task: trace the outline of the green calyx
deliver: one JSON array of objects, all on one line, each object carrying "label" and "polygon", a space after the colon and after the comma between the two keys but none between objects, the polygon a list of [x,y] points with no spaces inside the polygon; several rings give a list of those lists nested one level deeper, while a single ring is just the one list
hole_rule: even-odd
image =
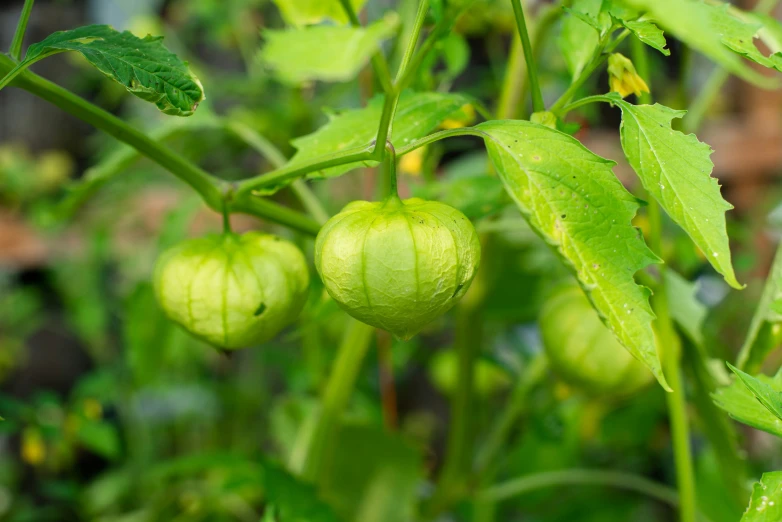
[{"label": "green calyx", "polygon": [[233,234],[213,235],[181,242],[163,253],[157,261],[154,277],[155,292],[159,303],[168,317],[198,337],[224,349],[236,349],[268,341],[298,316],[306,300],[309,278],[306,259],[296,246],[275,236],[254,232],[241,235]]},{"label": "green calyx", "polygon": [[539,318],[539,325],[545,350],[554,371],[567,382],[581,388],[588,393],[621,396],[632,394],[653,381],[653,375],[619,343],[613,334],[602,322],[581,290],[575,286],[567,286],[554,293],[544,305]]},{"label": "green calyx", "polygon": [[480,243],[473,225],[461,212],[444,204],[415,198],[401,200],[394,195],[382,202],[357,201],[349,204],[323,226],[317,238],[315,249],[315,264],[329,294],[350,315],[370,325],[389,331],[398,338],[407,339],[419,332],[424,326],[450,309],[465,293],[475,275],[480,259]]}]

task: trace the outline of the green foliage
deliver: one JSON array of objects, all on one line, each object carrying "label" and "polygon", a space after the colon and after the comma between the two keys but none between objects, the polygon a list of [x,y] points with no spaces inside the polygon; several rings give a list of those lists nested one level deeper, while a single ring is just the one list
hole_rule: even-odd
[{"label": "green foliage", "polygon": [[180,116],[191,116],[205,97],[202,85],[185,64],[162,45],[162,38],[150,36],[141,39],[127,31],[121,33],[105,25],[91,25],[72,30],[56,32],[39,42],[30,46],[21,66],[26,67],[44,58],[64,51],[77,51],[103,74],[124,86],[126,90],[142,99],[153,103],[165,114]]},{"label": "green foliage", "polygon": [[480,124],[474,128],[484,134],[489,154],[506,188],[534,230],[554,248],[570,266],[598,312],[626,348],[649,368],[663,386],[667,385],[661,369],[651,325],[654,315],[649,304],[649,290],[634,283],[633,274],[658,260],[647,247],[631,222],[639,206],[636,199],[623,188],[611,171],[615,163],[596,156],[572,137],[550,128],[522,121],[499,121]]},{"label": "green foliage", "polygon": [[[563,23],[563,28],[558,40],[559,46],[565,59],[572,77],[577,77],[590,62],[600,43],[600,37],[595,26],[598,25],[597,18],[601,14],[602,0],[576,0],[570,10]],[[594,20],[593,25],[586,20]]]},{"label": "green foliage", "polygon": [[778,419],[782,420],[782,392],[777,391],[774,387],[736,368],[729,363],[728,365],[741,381],[752,393],[757,400],[770,412]]},{"label": "green foliage", "polygon": [[767,472],[762,475],[761,480],[753,485],[752,494],[749,505],[741,519],[741,522],[774,522],[782,519],[782,472]]},{"label": "green foliage", "polygon": [[[321,23],[326,20],[331,20],[343,24],[349,22],[348,18],[338,0],[274,0],[287,24],[295,26],[302,26]],[[366,2],[366,0],[350,0],[351,5],[355,11],[359,11]]]},{"label": "green foliage", "polygon": [[[718,389],[713,395],[714,402],[736,420],[750,426],[773,434],[782,438],[782,420],[760,401],[756,393],[763,396],[765,401],[770,405],[772,400],[782,391],[782,382],[779,374],[773,378],[761,374],[756,377],[748,376],[737,379],[729,386]],[[753,387],[751,389],[747,383]]]},{"label": "green foliage", "polygon": [[272,511],[271,520],[279,520],[283,522],[336,522],[340,520],[329,505],[320,497],[314,486],[303,482],[292,475],[280,466],[271,462],[267,462],[263,464],[262,480],[267,500],[271,506],[267,506],[265,513],[267,517]]},{"label": "green foliage", "polygon": [[671,128],[672,119],[683,117],[686,111],[676,111],[658,104],[637,106],[623,100],[617,94],[609,94],[605,98],[622,109],[621,141],[627,159],[641,180],[647,192],[655,198],[675,222],[684,229],[702,251],[712,265],[733,288],[743,288],[736,279],[731,262],[731,256],[725,222],[725,212],[733,207],[721,197],[718,182],[710,176],[714,165],[709,158],[712,152],[709,146],[701,142],[692,134],[686,135]]},{"label": "green foliage", "polygon": [[260,55],[261,59],[272,71],[275,76],[282,81],[293,85],[316,80],[334,82],[342,82],[352,80],[368,62],[371,55],[378,51],[382,42],[394,35],[399,19],[394,16],[388,16],[364,28],[336,26],[315,26],[277,31],[269,30],[263,33],[265,42]]}]

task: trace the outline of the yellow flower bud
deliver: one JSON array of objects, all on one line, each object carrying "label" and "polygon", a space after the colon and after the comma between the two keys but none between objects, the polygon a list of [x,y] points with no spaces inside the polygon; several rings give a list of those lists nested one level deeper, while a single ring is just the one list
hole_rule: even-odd
[{"label": "yellow flower bud", "polygon": [[608,63],[609,83],[611,91],[619,93],[624,98],[631,94],[638,96],[643,92],[650,92],[648,87],[644,80],[638,75],[631,60],[619,53],[613,53],[609,56]]},{"label": "yellow flower bud", "polygon": [[475,108],[469,104],[464,104],[461,108],[459,113],[450,118],[443,121],[440,126],[443,129],[450,129],[461,128],[472,124],[476,116]]},{"label": "yellow flower bud", "polygon": [[28,464],[34,466],[39,466],[45,461],[46,455],[46,447],[39,430],[32,428],[27,428],[23,433],[22,437],[21,452],[22,460]]}]

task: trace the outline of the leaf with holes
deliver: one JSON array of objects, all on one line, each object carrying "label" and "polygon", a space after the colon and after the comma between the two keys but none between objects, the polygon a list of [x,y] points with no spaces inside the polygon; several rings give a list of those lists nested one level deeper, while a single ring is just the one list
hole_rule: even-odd
[{"label": "leaf with holes", "polygon": [[621,184],[611,171],[615,163],[595,155],[570,136],[544,126],[524,121],[487,121],[474,128],[484,136],[489,154],[507,190],[534,230],[552,246],[575,272],[580,283],[598,312],[620,341],[633,355],[649,367],[663,387],[668,388],[662,372],[651,323],[654,318],[649,302],[649,290],[635,283],[634,274],[648,265],[659,261],[644,243],[639,231],[630,224],[639,206],[638,202]]},{"label": "leaf with holes", "polygon": [[744,288],[736,279],[732,264],[724,212],[734,207],[722,198],[718,181],[710,176],[714,165],[710,159],[712,149],[692,134],[686,135],[671,128],[673,118],[681,118],[687,111],[677,111],[659,104],[636,106],[624,100],[615,93],[601,97],[622,109],[621,142],[628,161],[641,180],[645,188],[660,204],[674,221],[684,229],[714,267],[732,287],[739,289]]},{"label": "leaf with holes", "polygon": [[752,493],[749,505],[746,510],[740,522],[777,522],[782,519],[782,471],[771,472],[763,473],[761,480],[753,485]]},{"label": "leaf with holes", "polygon": [[190,116],[204,99],[203,88],[186,64],[162,45],[162,37],[147,36],[142,39],[127,31],[119,32],[106,25],[91,25],[72,30],[53,33],[42,41],[30,46],[21,67],[27,67],[48,56],[67,51],[79,52],[104,75],[121,84],[131,93],[154,104],[165,114],[180,116]]}]

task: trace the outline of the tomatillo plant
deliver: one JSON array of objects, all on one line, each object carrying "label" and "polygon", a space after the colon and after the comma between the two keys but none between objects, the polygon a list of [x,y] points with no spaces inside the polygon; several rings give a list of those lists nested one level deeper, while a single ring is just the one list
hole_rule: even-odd
[{"label": "tomatillo plant", "polygon": [[[768,472],[751,493],[744,479],[751,474],[727,416],[782,437],[782,376],[757,375],[781,337],[782,319],[782,250],[778,253],[745,340],[738,352],[733,382],[710,360],[734,355],[704,338],[705,306],[697,299],[696,275],[708,273],[716,294],[744,289],[733,267],[726,215],[731,206],[713,175],[712,148],[694,135],[729,75],[769,90],[782,86],[779,76],[760,73],[757,67],[782,72],[782,25],[769,15],[777,1],[762,0],[753,12],[715,0],[398,0],[282,0],[198,5],[212,17],[230,19],[218,34],[238,45],[247,76],[239,79],[180,58],[161,39],[97,24],[56,32],[21,51],[34,2],[26,0],[8,55],[0,55],[0,89],[21,88],[103,131],[123,145],[76,180],[51,215],[62,221],[143,156],[174,176],[213,214],[222,214],[225,231],[167,244],[150,276],[161,312],[198,339],[227,350],[262,344],[262,364],[296,367],[252,382],[263,401],[282,394],[288,402],[262,405],[270,441],[254,437],[239,446],[277,453],[240,459],[241,472],[223,481],[222,467],[203,484],[220,477],[220,513],[201,513],[198,501],[183,508],[182,519],[234,519],[327,522],[409,522],[413,520],[576,520],[594,511],[590,485],[629,489],[648,499],[590,520],[672,520],[670,514],[639,503],[653,501],[674,508],[680,522],[742,516],[744,522],[781,520],[780,510],[782,475]],[[102,75],[171,119],[157,130],[145,131],[29,70],[33,65],[64,52],[76,52]],[[429,345],[456,347],[434,378],[452,401],[448,421],[429,411],[413,411],[395,385],[417,378],[416,365],[431,363]],[[589,150],[586,139],[598,103],[622,122],[612,131],[634,176],[616,178],[614,161]],[[625,443],[649,460],[632,473],[633,459],[615,458],[617,470],[583,469],[608,463],[577,447],[581,436],[612,450]],[[534,490],[567,485],[588,490],[571,500],[548,502],[551,512],[540,514],[534,504],[503,501]],[[709,57],[715,68],[695,99],[689,100],[689,53]],[[258,218],[278,235],[257,231],[235,234],[227,224],[239,212]],[[118,477],[129,484],[145,471],[132,459],[149,451],[136,447]],[[179,520],[169,498],[186,498],[181,489],[166,497],[150,520]],[[246,173],[247,158],[232,157],[230,148],[248,148],[262,156],[261,169]],[[662,62],[670,56],[680,68],[676,98],[669,91]],[[118,411],[123,423],[136,419],[136,389]],[[200,460],[154,474],[154,482],[203,465]],[[231,143],[216,153],[199,140],[209,132]],[[698,502],[695,474],[707,474],[698,493],[726,499],[724,504]],[[364,370],[376,338],[378,375]],[[548,368],[577,389],[549,386]],[[31,465],[45,462],[45,441],[40,441]],[[407,154],[409,175],[397,177],[397,162]],[[260,415],[255,411],[231,424],[243,427]],[[179,147],[182,137],[198,137],[197,147]],[[277,345],[302,348],[275,358]],[[640,476],[669,477],[670,486]],[[108,521],[118,513],[85,514]],[[141,428],[126,439],[151,437]],[[254,27],[272,19],[280,28]],[[478,47],[489,60],[470,57]],[[47,416],[25,414],[19,423]],[[122,519],[146,517],[139,509]],[[242,497],[247,484],[258,490]]]}]

